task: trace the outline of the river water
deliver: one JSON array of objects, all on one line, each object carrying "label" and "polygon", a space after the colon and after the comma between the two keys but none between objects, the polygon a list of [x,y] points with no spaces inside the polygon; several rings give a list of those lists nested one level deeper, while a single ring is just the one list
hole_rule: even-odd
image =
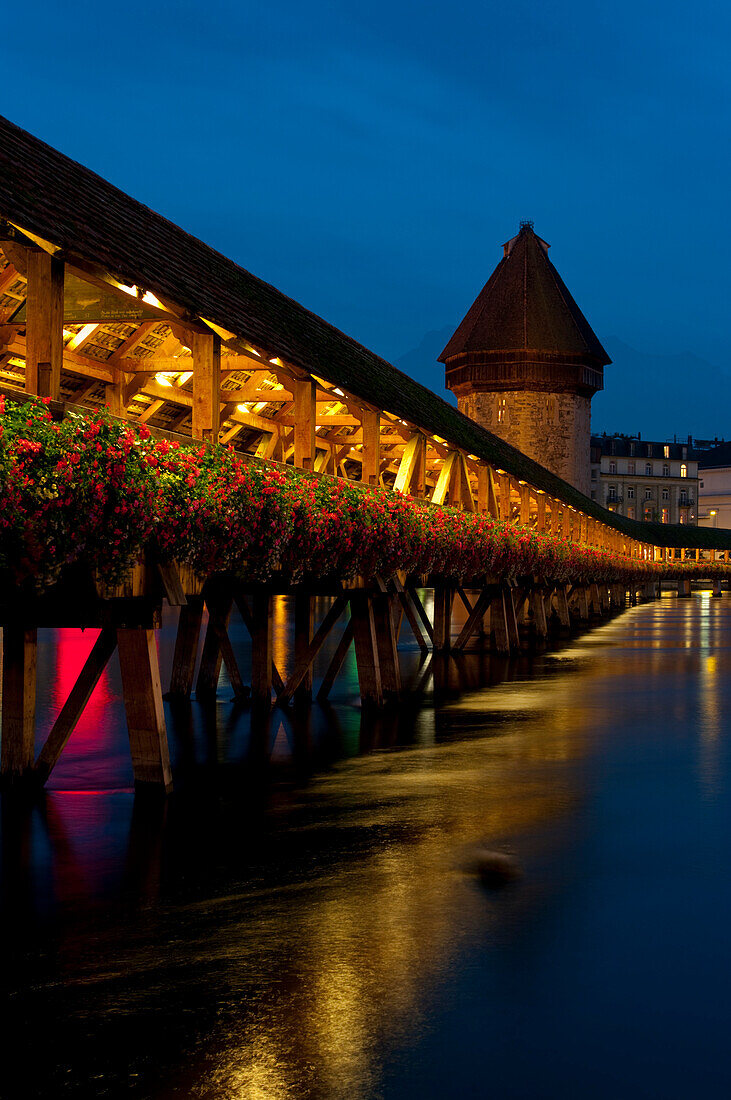
[{"label": "river water", "polygon": [[[306,1098],[679,1098],[728,1096],[731,938],[731,601],[703,593],[636,607],[545,653],[512,660],[473,655],[437,668],[437,690],[415,704],[376,722],[360,713],[352,664],[327,707],[285,716],[275,709],[268,727],[251,729],[249,710],[232,704],[224,681],[215,707],[167,708],[177,790],[167,804],[134,800],[116,664],[101,682],[42,799],[28,808],[3,795],[0,912],[3,927],[1,1097]],[[61,650],[46,636],[40,653],[40,724],[51,722],[95,637],[67,631]],[[487,890],[467,869],[482,845],[508,853],[522,867],[522,879],[499,890]],[[170,668],[172,620],[160,637],[162,672]],[[281,672],[291,664],[289,641],[281,630],[276,655]],[[424,675],[415,648],[405,659],[412,680]],[[234,641],[246,669],[244,628],[233,623]]]}]

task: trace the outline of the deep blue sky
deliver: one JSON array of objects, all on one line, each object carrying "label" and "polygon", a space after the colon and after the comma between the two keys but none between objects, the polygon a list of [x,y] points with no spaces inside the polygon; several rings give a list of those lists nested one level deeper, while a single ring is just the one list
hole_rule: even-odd
[{"label": "deep blue sky", "polygon": [[213,0],[166,4],[30,3],[11,6],[4,20],[4,114],[174,220],[392,360],[418,345],[426,332],[457,323],[500,257],[500,246],[526,217],[552,245],[551,257],[601,338],[615,337],[643,351],[674,355],[687,349],[726,368],[728,315],[729,71],[726,57],[731,26],[728,6],[719,3],[527,2],[372,0],[368,3],[274,2],[258,4]]}]

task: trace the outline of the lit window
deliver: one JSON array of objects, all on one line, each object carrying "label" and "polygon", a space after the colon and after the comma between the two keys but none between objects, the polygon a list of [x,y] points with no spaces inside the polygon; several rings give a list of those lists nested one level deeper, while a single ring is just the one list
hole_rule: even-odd
[{"label": "lit window", "polygon": [[687,464],[683,463],[680,468],[680,476],[684,478],[685,477],[687,477]]},{"label": "lit window", "polygon": [[669,523],[669,508],[662,508],[662,523]]},{"label": "lit window", "polygon": [[669,445],[665,445],[663,453],[665,458],[669,458],[670,456],[670,449]]}]

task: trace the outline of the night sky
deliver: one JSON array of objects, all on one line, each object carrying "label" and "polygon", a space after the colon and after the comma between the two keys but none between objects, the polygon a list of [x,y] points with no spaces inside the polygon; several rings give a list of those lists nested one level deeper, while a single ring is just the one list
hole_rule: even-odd
[{"label": "night sky", "polygon": [[[675,431],[730,435],[727,374],[712,375],[721,391],[687,406],[687,392],[703,380],[686,351],[727,371],[729,131],[729,7],[718,3],[493,3],[372,0],[369,4],[308,2],[236,3],[231,0],[170,4],[28,2],[4,13],[4,114],[205,240],[392,361],[419,346],[427,334],[455,327],[499,259],[502,244],[526,217],[552,246],[551,257],[601,339],[614,342],[600,414],[612,422],[595,426],[665,435]],[[640,409],[629,387],[644,362],[655,363],[647,398],[659,387],[675,390],[682,415]],[[616,357],[623,344],[634,350],[625,362]],[[437,375],[425,365],[423,379],[433,385]],[[641,353],[673,358],[645,362]],[[618,423],[629,402],[633,415]]]}]

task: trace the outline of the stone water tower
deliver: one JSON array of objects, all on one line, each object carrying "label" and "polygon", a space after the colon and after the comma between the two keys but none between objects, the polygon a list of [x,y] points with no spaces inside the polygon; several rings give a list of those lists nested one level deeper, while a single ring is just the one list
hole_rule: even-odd
[{"label": "stone water tower", "polygon": [[612,362],[548,257],[549,245],[535,234],[531,222],[523,222],[517,235],[504,245],[504,256],[438,359],[446,366],[446,385],[455,393],[461,411],[588,495],[590,491],[590,405],[593,394],[603,388],[603,367]]}]

